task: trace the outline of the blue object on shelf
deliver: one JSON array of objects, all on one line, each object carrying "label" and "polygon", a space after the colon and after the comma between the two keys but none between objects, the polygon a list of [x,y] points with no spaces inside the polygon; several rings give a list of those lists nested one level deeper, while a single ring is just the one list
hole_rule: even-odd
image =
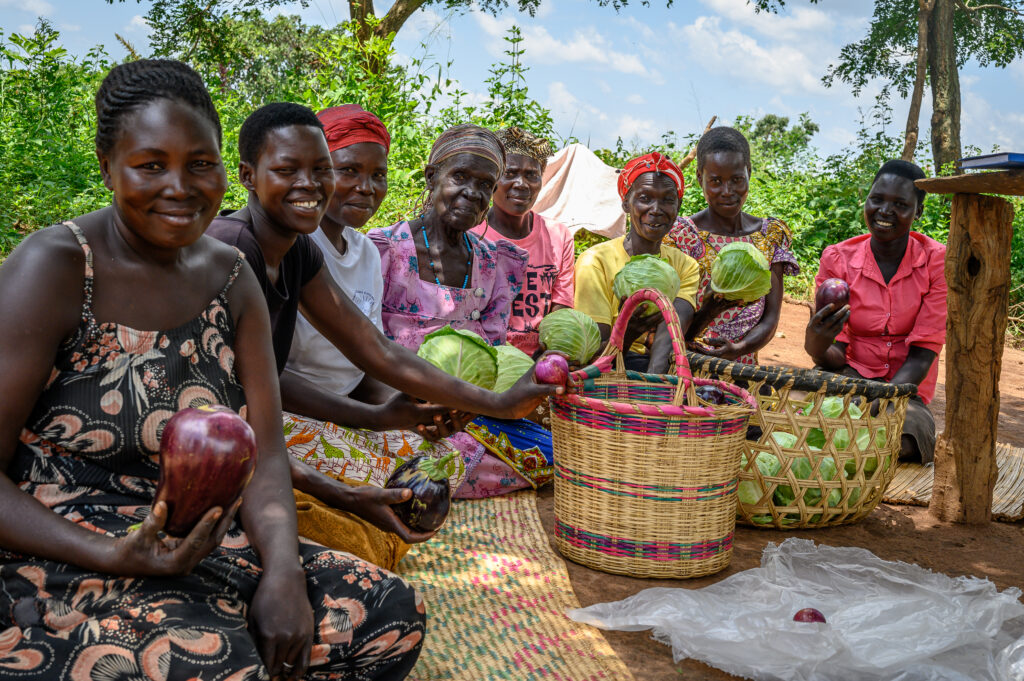
[{"label": "blue object on shelf", "polygon": [[1024,168],[1024,153],[1012,152],[1001,152],[985,155],[963,158],[956,163],[962,170],[981,169],[1005,169]]}]

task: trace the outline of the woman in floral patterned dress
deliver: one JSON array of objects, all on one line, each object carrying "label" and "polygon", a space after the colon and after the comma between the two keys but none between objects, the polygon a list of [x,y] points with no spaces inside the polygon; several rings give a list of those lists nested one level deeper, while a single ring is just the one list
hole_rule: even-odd
[{"label": "woman in floral patterned dress", "polygon": [[[97,150],[103,182],[114,193],[112,206],[32,234],[0,267],[0,389],[5,396],[0,412],[0,594],[0,678],[95,681],[122,679],[402,679],[413,666],[423,638],[424,610],[415,592],[398,577],[352,556],[298,540],[266,306],[254,276],[237,251],[202,235],[217,211],[226,188],[219,119],[200,78],[184,64],[165,60],[140,60],[113,68],[97,94]],[[168,513],[163,501],[150,509],[158,477],[159,435],[168,418],[184,406],[223,403],[245,416],[255,430],[260,455],[252,481],[233,508],[211,508],[189,536],[179,539],[161,533]]]},{"label": "woman in floral patterned dress", "polygon": [[[751,164],[749,145],[743,134],[733,128],[721,126],[706,132],[698,143],[696,158],[696,178],[702,189],[709,207],[692,216],[679,218],[665,240],[697,260],[702,275],[698,293],[698,311],[687,335],[688,345],[699,352],[748,364],[756,364],[758,351],[773,338],[778,325],[783,295],[783,276],[799,274],[797,260],[790,250],[791,232],[783,221],[773,217],[758,218],[742,211],[748,193]],[[734,241],[748,241],[764,254],[771,267],[773,285],[767,295],[749,304],[739,305],[709,293],[711,268],[721,248]]]}]

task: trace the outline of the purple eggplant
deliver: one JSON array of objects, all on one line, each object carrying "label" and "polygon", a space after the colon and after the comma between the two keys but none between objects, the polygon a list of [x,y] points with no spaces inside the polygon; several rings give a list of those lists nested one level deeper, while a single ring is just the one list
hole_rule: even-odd
[{"label": "purple eggplant", "polygon": [[719,387],[712,385],[700,385],[695,390],[697,397],[712,404],[719,405],[727,404],[724,392]]},{"label": "purple eggplant", "polygon": [[408,500],[391,507],[405,525],[414,531],[431,532],[441,527],[450,511],[451,493],[449,479],[451,462],[456,453],[452,452],[442,458],[437,459],[421,455],[414,457],[396,468],[385,484],[385,488],[411,489],[413,496]]}]

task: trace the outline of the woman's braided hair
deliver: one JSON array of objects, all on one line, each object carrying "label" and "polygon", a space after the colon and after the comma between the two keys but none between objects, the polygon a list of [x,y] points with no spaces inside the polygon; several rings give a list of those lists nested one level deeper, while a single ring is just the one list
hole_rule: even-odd
[{"label": "woman's braided hair", "polygon": [[219,146],[222,140],[220,119],[212,100],[200,76],[189,66],[176,60],[158,59],[146,59],[124,63],[113,68],[104,79],[95,97],[97,124],[95,140],[97,149],[103,153],[109,153],[116,141],[124,118],[153,101],[166,98],[180,101],[191,106],[208,118],[215,125]]}]

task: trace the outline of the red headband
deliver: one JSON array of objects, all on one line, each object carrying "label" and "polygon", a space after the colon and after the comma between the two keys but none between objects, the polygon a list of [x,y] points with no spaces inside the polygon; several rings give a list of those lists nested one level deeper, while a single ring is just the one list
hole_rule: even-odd
[{"label": "red headband", "polygon": [[365,141],[381,144],[388,153],[390,149],[390,136],[386,128],[376,115],[363,109],[358,104],[347,104],[342,106],[332,107],[319,112],[317,116],[324,126],[324,131],[330,152]]},{"label": "red headband", "polygon": [[633,183],[642,175],[649,172],[659,172],[669,177],[677,187],[678,196],[681,200],[684,193],[684,181],[682,172],[670,158],[658,152],[652,153],[630,160],[619,173],[617,184],[620,197],[624,200]]}]

